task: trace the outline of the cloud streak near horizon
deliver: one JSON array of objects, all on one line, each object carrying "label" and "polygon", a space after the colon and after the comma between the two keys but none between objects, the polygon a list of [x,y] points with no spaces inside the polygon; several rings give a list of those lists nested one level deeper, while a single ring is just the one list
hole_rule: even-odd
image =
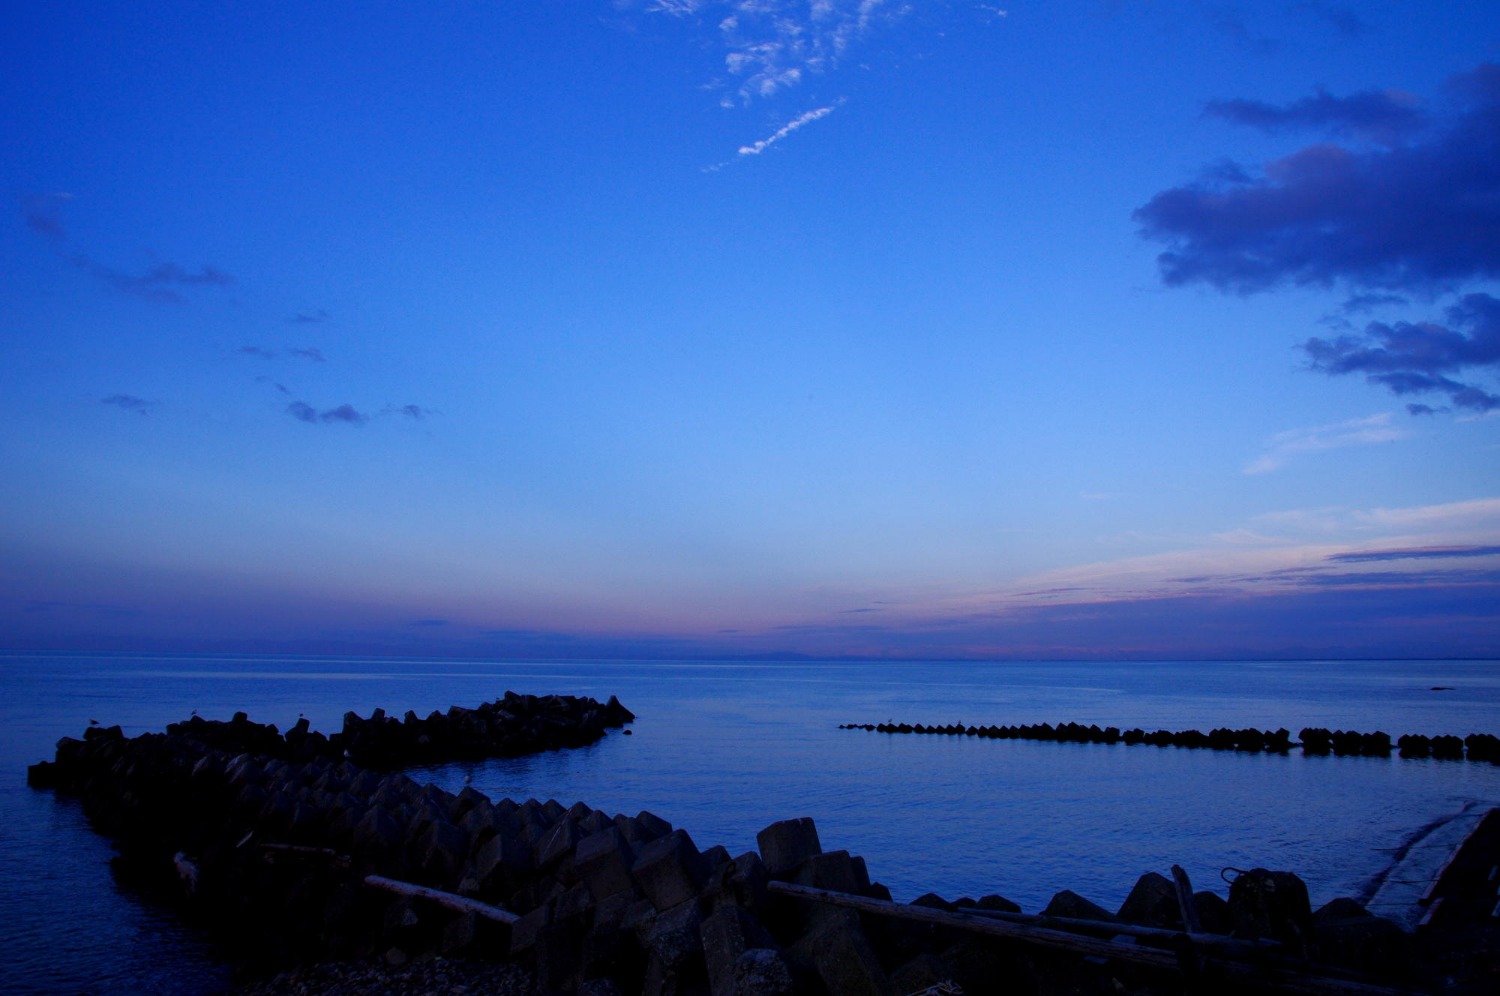
[{"label": "cloud streak near horizon", "polygon": [[1410,433],[1390,425],[1390,414],[1382,413],[1364,418],[1349,420],[1334,424],[1288,430],[1274,436],[1268,441],[1267,451],[1246,467],[1243,472],[1248,475],[1264,474],[1281,468],[1289,458],[1296,455],[1362,445],[1395,441],[1408,437]]}]

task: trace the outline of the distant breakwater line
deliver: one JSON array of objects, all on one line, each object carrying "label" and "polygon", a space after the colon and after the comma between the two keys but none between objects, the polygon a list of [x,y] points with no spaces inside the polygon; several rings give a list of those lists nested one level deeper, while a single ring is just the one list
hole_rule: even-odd
[{"label": "distant breakwater line", "polygon": [[[1076,723],[995,726],[900,724],[890,722],[877,724],[841,724],[838,729],[854,729],[892,734],[929,734],[1069,743],[1125,744],[1258,753],[1285,753],[1298,748],[1306,755],[1317,755],[1389,757],[1393,749],[1392,739],[1386,732],[1330,731],[1324,728],[1303,728],[1294,742],[1285,728],[1271,730],[1215,728],[1206,734],[1195,729],[1178,732],[1164,730],[1146,731],[1138,728],[1122,731],[1115,727],[1084,726]],[[1408,734],[1402,736],[1393,744],[1400,757],[1463,760],[1500,764],[1500,737],[1488,734],[1471,734],[1463,738],[1451,735],[1432,737]]]}]

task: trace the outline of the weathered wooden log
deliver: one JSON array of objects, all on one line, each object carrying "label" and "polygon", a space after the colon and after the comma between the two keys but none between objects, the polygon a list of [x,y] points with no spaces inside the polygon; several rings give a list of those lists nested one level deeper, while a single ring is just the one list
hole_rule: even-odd
[{"label": "weathered wooden log", "polygon": [[[1181,972],[1184,967],[1178,951],[1121,942],[983,915],[975,911],[950,911],[903,904],[773,880],[767,888],[773,894],[849,908],[865,913],[958,929],[1010,941],[1050,948],[1083,956],[1124,961],[1172,972]],[[1283,959],[1274,965],[1265,961],[1241,962],[1229,950],[1214,951],[1215,970],[1231,978],[1255,984],[1263,990],[1323,996],[1417,996],[1413,991],[1385,986],[1328,973],[1321,966],[1289,964]],[[1125,933],[1125,924],[1095,924],[1094,929],[1113,929],[1115,933]],[[1178,933],[1179,944],[1191,950],[1192,938]]]},{"label": "weathered wooden log", "polygon": [[1027,923],[1014,923],[1002,918],[983,915],[977,910],[949,911],[923,906],[909,905],[772,880],[767,889],[774,894],[849,908],[862,912],[939,926],[953,927],[988,936],[1037,944],[1090,957],[1117,958],[1167,969],[1177,968],[1178,960],[1174,952],[1156,948],[1149,948]]},{"label": "weathered wooden log", "polygon": [[509,925],[514,924],[520,919],[519,915],[495,906],[459,895],[372,874],[364,877],[364,883],[368,886],[412,898],[420,898],[459,912],[472,913],[489,920]]},{"label": "weathered wooden log", "polygon": [[1278,941],[1267,939],[1242,939],[1197,931],[1191,932],[1138,925],[1117,920],[1107,921],[1042,914],[1031,914],[966,907],[960,911],[965,914],[1010,923],[1092,936],[1129,937],[1166,946],[1176,950],[1182,948],[1185,942],[1191,942],[1194,947],[1228,953],[1246,959],[1260,959],[1281,954],[1284,948]]},{"label": "weathered wooden log", "polygon": [[1130,937],[1144,941],[1179,947],[1186,941],[1197,947],[1221,951],[1248,958],[1279,953],[1281,946],[1277,941],[1266,939],[1248,940],[1198,932],[1194,933],[1139,925],[1118,921],[1106,921],[966,908],[964,913],[1006,922],[1074,933]]}]

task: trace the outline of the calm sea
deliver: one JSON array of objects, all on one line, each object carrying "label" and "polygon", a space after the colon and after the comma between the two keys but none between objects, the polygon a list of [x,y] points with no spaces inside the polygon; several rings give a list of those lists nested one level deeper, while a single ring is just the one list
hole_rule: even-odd
[{"label": "calm sea", "polygon": [[1379,911],[1402,918],[1451,843],[1486,806],[1500,805],[1500,766],[1425,760],[1248,755],[1137,746],[1069,745],[840,731],[840,722],[984,723],[1071,722],[1152,729],[1305,726],[1434,734],[1500,733],[1500,661],[1032,663],[474,661],[366,658],[0,654],[0,840],[0,948],[5,992],[201,994],[228,985],[229,972],[191,929],[119,888],[110,875],[110,845],[88,829],[75,802],[24,786],[25,765],[49,757],[59,736],[78,736],[92,718],[136,735],[192,714],[226,720],[236,709],[284,728],[305,714],[317,730],[336,731],[346,709],[427,712],[516,692],[617,696],[639,716],[629,737],[612,733],[593,747],[520,759],[440,767],[412,773],[456,791],[466,780],[493,797],[554,799],[627,814],[648,810],[689,831],[700,847],[723,843],[733,854],[753,848],[756,831],[780,818],[814,816],[825,849],[850,849],[902,900],[931,890],[950,898],[1000,893],[1035,912],[1064,887],[1115,908],[1140,874],[1182,864],[1199,887],[1224,892],[1222,868],[1292,869],[1307,880],[1315,905],[1342,894],[1369,898]]}]

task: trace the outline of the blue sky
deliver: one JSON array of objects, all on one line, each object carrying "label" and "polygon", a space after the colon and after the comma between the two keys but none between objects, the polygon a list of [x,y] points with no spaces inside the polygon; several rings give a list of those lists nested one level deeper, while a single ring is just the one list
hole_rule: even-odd
[{"label": "blue sky", "polygon": [[0,307],[0,644],[19,649],[147,649],[567,656],[776,654],[974,657],[1500,656],[1500,9],[1482,3],[898,3],[875,0],[543,0],[522,4],[30,4],[9,26],[4,69]]}]

